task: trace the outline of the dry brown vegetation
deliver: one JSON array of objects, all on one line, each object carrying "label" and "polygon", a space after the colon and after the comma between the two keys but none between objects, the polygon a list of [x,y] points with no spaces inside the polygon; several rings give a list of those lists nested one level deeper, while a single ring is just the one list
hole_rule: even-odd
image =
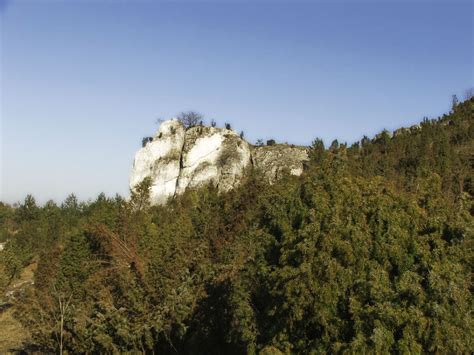
[{"label": "dry brown vegetation", "polygon": [[[14,316],[15,308],[13,304],[8,304],[1,308],[0,309],[0,354],[6,354],[13,353],[17,350],[23,348],[26,343],[30,340],[30,335],[29,333]],[[21,274],[20,278],[8,289],[11,290],[20,290],[22,286],[29,285],[33,279],[35,270],[37,266],[37,263],[32,263],[25,268]]]}]

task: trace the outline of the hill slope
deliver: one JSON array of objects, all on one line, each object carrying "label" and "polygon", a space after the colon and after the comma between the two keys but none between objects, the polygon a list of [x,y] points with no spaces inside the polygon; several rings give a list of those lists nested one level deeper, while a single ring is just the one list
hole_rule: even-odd
[{"label": "hill slope", "polygon": [[474,347],[472,337],[474,326],[472,315],[473,175],[474,98],[457,106],[453,112],[437,120],[426,120],[411,130],[399,131],[392,137],[386,132],[348,147],[334,141],[328,149],[317,139],[309,151],[309,160],[300,177],[285,173],[271,186],[255,169],[233,190],[220,194],[214,185],[188,190],[165,206],[150,206],[150,181],[145,179],[133,192],[130,201],[100,195],[95,202],[80,203],[71,195],[60,207],[51,202],[40,208],[30,195],[17,209],[6,205],[0,207],[0,240],[8,240],[5,250],[0,253],[0,287],[5,288],[34,257],[39,259],[34,284],[15,305],[15,315],[31,333],[31,343],[46,352],[63,349],[72,352],[149,352],[203,354],[234,353],[368,353],[407,352],[470,353]]}]

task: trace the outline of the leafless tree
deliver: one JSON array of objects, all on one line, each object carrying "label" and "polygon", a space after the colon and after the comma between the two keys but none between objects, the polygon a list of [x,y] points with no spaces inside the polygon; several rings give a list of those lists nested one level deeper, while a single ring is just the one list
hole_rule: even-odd
[{"label": "leafless tree", "polygon": [[197,112],[193,111],[189,111],[187,112],[182,112],[177,116],[178,120],[182,122],[185,127],[186,128],[190,128],[196,126],[203,120],[203,116]]},{"label": "leafless tree", "polygon": [[58,313],[59,314],[55,315],[56,320],[59,324],[59,339],[58,339],[60,354],[61,355],[63,354],[64,344],[64,327],[65,319],[66,315],[69,310],[72,298],[72,294],[68,297],[66,297],[54,287],[53,287],[56,298],[57,296],[58,306]]}]

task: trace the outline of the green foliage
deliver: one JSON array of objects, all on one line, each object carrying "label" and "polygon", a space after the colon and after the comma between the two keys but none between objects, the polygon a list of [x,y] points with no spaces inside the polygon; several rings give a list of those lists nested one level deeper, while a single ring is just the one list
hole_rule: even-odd
[{"label": "green foliage", "polygon": [[[151,182],[147,179],[132,192],[130,200],[108,198],[102,194],[93,202],[82,204],[71,194],[60,207],[51,202],[40,208],[30,195],[18,208],[0,204],[0,237],[8,242],[5,250],[0,253],[0,288],[4,290],[30,260],[38,260],[34,286],[20,298],[17,315],[32,333],[35,345],[45,352],[58,351],[60,329],[64,334],[64,349],[72,353],[248,353],[253,354],[316,353],[469,353],[473,350],[472,290],[473,202],[472,167],[474,99],[456,105],[451,114],[438,120],[426,120],[417,128],[403,130],[393,138],[385,131],[372,140],[366,138],[349,147],[336,141],[326,150],[321,140],[315,140],[310,150],[310,159],[302,177],[286,176],[271,186],[256,172],[251,172],[241,186],[225,194],[219,194],[213,185],[190,191],[163,206],[149,206]],[[59,300],[70,300],[62,329],[59,322]]]}]

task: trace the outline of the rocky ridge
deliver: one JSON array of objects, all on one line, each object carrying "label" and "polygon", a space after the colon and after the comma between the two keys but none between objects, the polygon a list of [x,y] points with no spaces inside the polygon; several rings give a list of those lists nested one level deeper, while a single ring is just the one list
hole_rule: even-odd
[{"label": "rocky ridge", "polygon": [[228,191],[238,185],[242,180],[248,169],[253,168],[259,169],[271,184],[286,171],[294,175],[300,175],[303,170],[303,164],[308,158],[308,152],[306,147],[294,146],[283,144],[268,146],[253,146],[243,139],[234,131],[229,129],[203,126],[197,126],[186,129],[178,119],[172,119],[163,122],[153,138],[149,141],[136,153],[130,177],[130,189],[134,187],[148,176],[152,179],[151,194],[151,203],[156,204],[164,204],[171,198],[182,193],[188,188],[196,187],[211,183],[215,185],[220,192]]}]

